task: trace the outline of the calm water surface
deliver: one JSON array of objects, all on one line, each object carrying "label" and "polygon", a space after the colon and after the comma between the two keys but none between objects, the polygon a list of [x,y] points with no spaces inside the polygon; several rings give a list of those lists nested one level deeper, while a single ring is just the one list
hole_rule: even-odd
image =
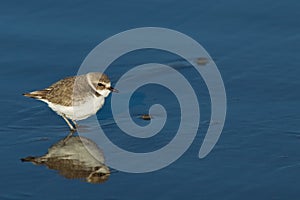
[{"label": "calm water surface", "polygon": [[[0,199],[173,199],[299,199],[300,169],[300,125],[299,64],[300,41],[299,14],[300,4],[297,0],[283,1],[260,0],[248,1],[170,1],[88,1],[76,0],[74,1],[2,1],[0,9],[0,69],[1,109],[0,121],[1,125],[0,156],[2,161],[0,167]],[[198,94],[201,110],[201,125],[194,143],[182,157],[171,165],[161,170],[143,174],[115,173],[103,184],[90,184],[78,179],[71,180],[63,177],[57,171],[19,161],[23,157],[44,155],[49,147],[67,135],[68,128],[64,121],[40,102],[25,98],[20,94],[45,87],[61,78],[75,74],[84,58],[94,47],[107,38],[127,29],[146,26],[155,26],[169,28],[185,33],[201,43],[214,59],[223,77],[228,97],[228,109],[226,123],[221,137],[213,151],[203,160],[198,159],[198,153],[210,116],[210,104],[208,92],[202,80],[198,77],[192,77],[192,82],[199,83]],[[172,100],[173,96],[162,88],[158,88],[158,97],[162,104],[168,104],[168,113],[175,117],[167,123],[166,132],[148,141],[135,140],[117,131],[110,112],[110,98],[98,114],[98,118],[113,141],[120,146],[132,151],[141,152],[160,148],[170,141],[177,129],[178,119],[177,100]],[[179,58],[165,52],[145,51],[119,58],[108,72],[113,82],[124,72],[139,64],[156,61],[165,64],[177,62]],[[147,111],[150,105],[157,102],[156,94],[148,93],[146,85],[133,96],[131,112],[133,116]],[[188,67],[180,70],[183,74],[193,74]],[[146,123],[136,119],[141,125]]]}]

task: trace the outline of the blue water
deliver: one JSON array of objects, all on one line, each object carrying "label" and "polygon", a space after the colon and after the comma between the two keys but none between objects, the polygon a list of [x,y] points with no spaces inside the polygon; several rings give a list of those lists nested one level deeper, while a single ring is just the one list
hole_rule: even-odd
[{"label": "blue water", "polygon": [[[0,168],[0,199],[173,199],[299,199],[300,169],[300,138],[299,79],[300,25],[300,4],[297,0],[282,1],[266,0],[240,1],[236,0],[216,1],[136,1],[47,1],[2,1],[0,8],[0,75],[1,102],[0,129],[1,133],[0,148],[1,163]],[[207,122],[210,116],[210,105],[207,91],[201,91],[201,127],[195,140],[186,153],[178,160],[164,169],[150,173],[134,174],[120,172],[112,174],[104,184],[91,184],[78,180],[66,179],[53,170],[27,163],[20,162],[20,158],[32,155],[43,155],[50,146],[68,134],[68,128],[63,120],[47,108],[45,104],[23,97],[22,93],[45,87],[64,77],[76,74],[79,66],[90,51],[103,40],[122,31],[133,28],[151,26],[170,28],[188,35],[201,43],[215,61],[222,75],[226,89],[228,104],[226,123],[219,141],[211,153],[203,160],[198,159],[198,151],[207,127]],[[147,111],[149,105],[140,102],[145,99],[150,102],[155,101],[143,90],[134,97],[132,115]],[[110,137],[120,145],[137,152],[142,152],[136,141],[123,135],[120,140],[118,133],[114,132]],[[151,60],[151,56],[145,52],[133,60],[130,57],[117,63],[127,70],[135,65]],[[147,148],[160,148],[166,140],[173,139],[171,134],[166,137],[160,135],[151,142],[143,141]],[[109,113],[109,100],[97,116],[100,120],[113,123]],[[155,60],[165,64],[177,60],[168,55],[162,56],[155,54]],[[168,123],[169,132],[176,130],[178,121]],[[119,70],[111,70],[109,77],[120,77]],[[167,99],[173,96],[161,92],[160,99]],[[177,109],[172,110],[172,103],[169,110],[170,115],[177,116]],[[142,125],[144,121],[136,121]],[[105,127],[110,130],[109,123]]]}]

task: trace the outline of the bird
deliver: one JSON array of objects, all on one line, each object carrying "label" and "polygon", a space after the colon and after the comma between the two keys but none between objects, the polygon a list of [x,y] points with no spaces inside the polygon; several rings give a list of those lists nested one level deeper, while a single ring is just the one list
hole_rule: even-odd
[{"label": "bird", "polygon": [[[102,73],[98,72],[90,72],[90,73],[74,76],[64,78],[54,83],[48,87],[44,89],[22,94],[25,96],[36,99],[41,101],[47,103],[50,108],[64,119],[68,125],[71,131],[75,131],[78,126],[77,121],[85,119],[97,113],[99,109],[101,109],[105,101],[105,98],[112,92],[119,92],[111,86],[110,80],[108,76]],[[73,124],[69,121],[70,119]]]}]

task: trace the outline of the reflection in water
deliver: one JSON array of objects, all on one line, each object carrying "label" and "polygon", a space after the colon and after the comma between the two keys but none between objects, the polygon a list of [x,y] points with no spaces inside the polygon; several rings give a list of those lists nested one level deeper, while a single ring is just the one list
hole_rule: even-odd
[{"label": "reflection in water", "polygon": [[48,150],[48,153],[43,156],[37,157],[33,157],[31,156],[20,159],[24,162],[31,162],[38,165],[46,165],[49,169],[53,169],[58,170],[61,175],[67,178],[71,179],[76,178],[85,179],[85,181],[92,183],[101,183],[107,180],[110,174],[110,170],[104,163],[104,156],[102,152],[94,142],[84,137],[74,136],[68,136],[50,147]]}]

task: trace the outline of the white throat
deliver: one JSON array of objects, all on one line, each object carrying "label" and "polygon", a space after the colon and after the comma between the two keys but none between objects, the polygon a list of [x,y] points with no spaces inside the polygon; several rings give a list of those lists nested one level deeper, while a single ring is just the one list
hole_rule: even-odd
[{"label": "white throat", "polygon": [[104,90],[97,90],[97,93],[104,97],[107,97],[110,93],[111,91],[107,89],[102,89]]}]

